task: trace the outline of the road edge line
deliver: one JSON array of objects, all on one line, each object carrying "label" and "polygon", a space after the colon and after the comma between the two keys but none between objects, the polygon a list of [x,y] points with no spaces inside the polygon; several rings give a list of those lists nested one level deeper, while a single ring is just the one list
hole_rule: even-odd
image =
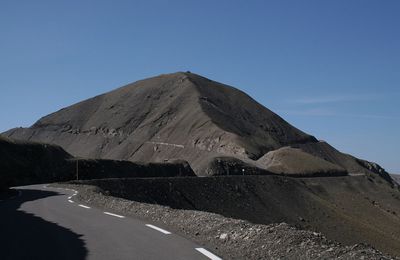
[{"label": "road edge line", "polygon": [[148,227],[151,228],[160,232],[167,235],[172,234],[172,233],[168,231],[153,225],[149,224],[144,224]]},{"label": "road edge line", "polygon": [[214,254],[203,248],[195,248],[197,251],[201,253],[207,257],[212,260],[221,260],[223,259],[219,257]]},{"label": "road edge line", "polygon": [[104,214],[116,217],[121,218],[125,218],[125,216],[120,215],[108,212],[104,211],[106,212],[103,212]]}]

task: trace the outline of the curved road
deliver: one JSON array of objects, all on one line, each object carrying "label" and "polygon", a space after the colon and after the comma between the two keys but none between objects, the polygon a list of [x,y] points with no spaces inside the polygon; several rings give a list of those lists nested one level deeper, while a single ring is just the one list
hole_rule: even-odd
[{"label": "curved road", "polygon": [[196,244],[166,230],[142,221],[89,207],[74,201],[75,191],[48,187],[41,185],[34,185],[15,188],[20,192],[18,197],[0,202],[0,259],[72,259],[76,260],[83,259],[109,260],[115,259],[221,259]]}]

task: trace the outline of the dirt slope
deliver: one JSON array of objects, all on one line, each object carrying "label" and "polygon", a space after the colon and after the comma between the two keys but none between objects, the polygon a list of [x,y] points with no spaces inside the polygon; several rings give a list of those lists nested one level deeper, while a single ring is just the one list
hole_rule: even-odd
[{"label": "dirt slope", "polygon": [[269,152],[259,159],[257,163],[262,165],[265,169],[276,174],[291,175],[314,176],[325,176],[346,175],[347,173],[345,169],[337,165],[315,156],[298,149],[288,147],[284,147],[279,149]]}]

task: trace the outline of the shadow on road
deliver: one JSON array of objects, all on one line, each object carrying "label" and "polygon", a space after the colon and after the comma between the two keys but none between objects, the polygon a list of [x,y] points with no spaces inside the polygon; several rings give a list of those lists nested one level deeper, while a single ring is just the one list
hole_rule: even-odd
[{"label": "shadow on road", "polygon": [[41,199],[46,197],[60,195],[54,192],[35,190],[23,190],[23,196],[0,203],[0,259],[6,260],[33,259],[72,259],[76,260],[85,259],[87,254],[87,250],[81,236],[55,223],[49,222],[32,214],[18,210],[21,205],[26,202]]}]

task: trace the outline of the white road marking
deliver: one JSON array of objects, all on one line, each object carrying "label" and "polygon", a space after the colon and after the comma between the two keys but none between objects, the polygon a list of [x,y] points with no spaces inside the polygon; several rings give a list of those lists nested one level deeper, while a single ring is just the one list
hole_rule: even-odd
[{"label": "white road marking", "polygon": [[146,224],[146,226],[156,230],[162,233],[167,234],[171,234],[171,232],[165,230],[150,224]]},{"label": "white road marking", "polygon": [[126,218],[123,216],[112,213],[108,212],[104,212],[104,214],[105,214],[116,217],[121,218]]},{"label": "white road marking", "polygon": [[73,203],[75,203],[71,200],[68,200],[68,202]]},{"label": "white road marking", "polygon": [[203,248],[196,248],[197,252],[198,251],[209,258],[209,259],[214,260],[221,260],[223,259],[215,255],[207,250]]},{"label": "white road marking", "polygon": [[72,199],[72,196],[71,196],[67,198],[70,199],[68,200]]},{"label": "white road marking", "polygon": [[90,209],[90,207],[80,204],[78,206],[88,209]]}]

